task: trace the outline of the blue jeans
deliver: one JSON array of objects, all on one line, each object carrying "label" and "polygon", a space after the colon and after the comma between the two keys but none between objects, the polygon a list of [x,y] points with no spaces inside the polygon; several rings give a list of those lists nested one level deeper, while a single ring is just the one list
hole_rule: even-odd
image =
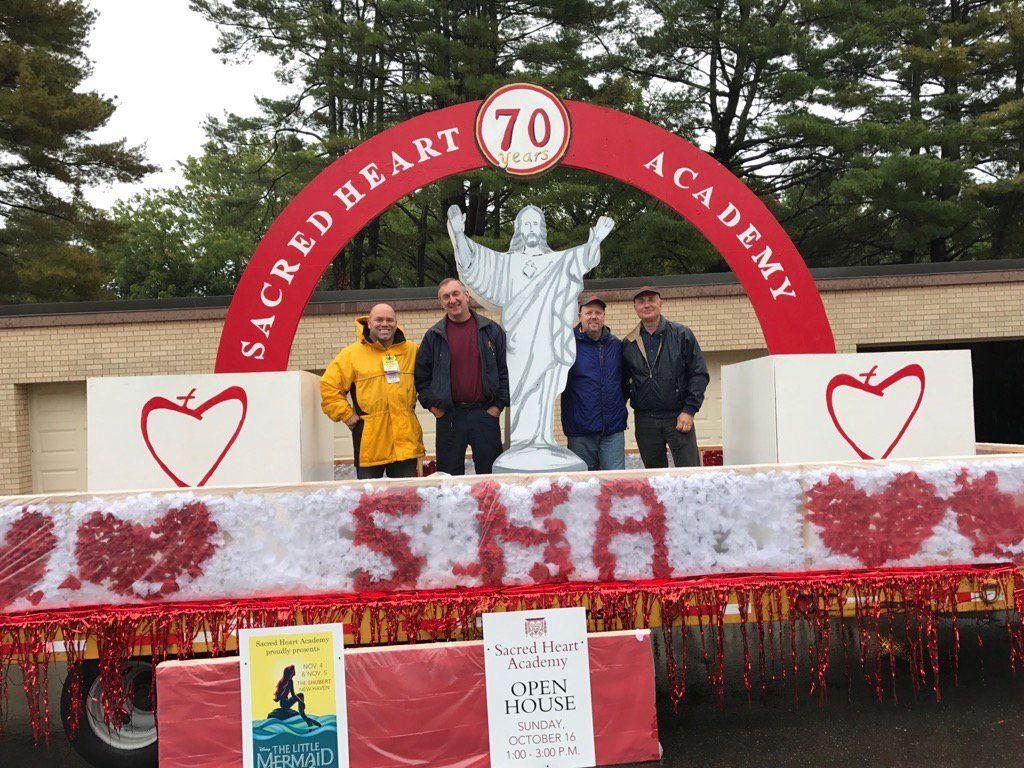
[{"label": "blue jeans", "polygon": [[594,435],[572,436],[568,437],[568,448],[585,462],[589,471],[604,470],[620,470],[625,469],[625,461],[624,452],[625,448],[624,431],[603,435]]}]

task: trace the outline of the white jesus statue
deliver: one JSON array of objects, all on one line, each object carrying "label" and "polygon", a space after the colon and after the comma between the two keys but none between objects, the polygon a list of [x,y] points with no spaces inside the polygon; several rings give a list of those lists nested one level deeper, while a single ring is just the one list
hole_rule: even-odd
[{"label": "white jesus statue", "polygon": [[576,455],[554,442],[553,427],[555,400],[565,387],[568,372],[575,360],[576,348],[573,328],[578,316],[577,299],[583,287],[583,276],[600,262],[600,243],[613,230],[614,222],[608,217],[600,217],[585,244],[555,252],[548,246],[544,213],[537,206],[527,205],[518,212],[509,252],[496,252],[469,239],[465,234],[465,214],[455,205],[448,209],[448,228],[461,281],[482,299],[500,308],[507,337],[507,359],[511,399],[509,436],[510,448],[493,464],[496,472],[584,471],[587,467]]}]

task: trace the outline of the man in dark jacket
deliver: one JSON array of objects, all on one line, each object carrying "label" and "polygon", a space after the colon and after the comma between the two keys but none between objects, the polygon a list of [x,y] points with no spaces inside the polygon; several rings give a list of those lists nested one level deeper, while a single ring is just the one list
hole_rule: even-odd
[{"label": "man in dark jacket", "polygon": [[587,464],[589,471],[624,469],[624,432],[627,421],[627,412],[622,382],[622,343],[604,324],[606,303],[596,296],[588,296],[580,307],[578,324],[575,329],[576,359],[568,373],[566,388],[561,397],[561,416],[563,431],[568,439],[568,447]]},{"label": "man in dark jacket", "polygon": [[623,373],[629,379],[626,385],[634,412],[636,440],[645,468],[667,468],[666,446],[671,450],[674,466],[698,466],[700,461],[693,418],[702,405],[709,377],[699,344],[691,330],[685,326],[667,320],[661,313],[661,295],[656,289],[645,286],[634,294],[634,308],[641,322],[623,341]]},{"label": "man in dark jacket", "polygon": [[502,451],[499,421],[501,412],[510,402],[506,356],[506,339],[504,330],[497,324],[471,310],[469,293],[458,279],[448,278],[440,283],[438,295],[447,316],[427,331],[416,355],[414,376],[418,399],[437,419],[436,452],[438,470],[453,475],[465,475],[465,458],[467,446],[472,446],[476,474],[490,474],[495,460]]}]

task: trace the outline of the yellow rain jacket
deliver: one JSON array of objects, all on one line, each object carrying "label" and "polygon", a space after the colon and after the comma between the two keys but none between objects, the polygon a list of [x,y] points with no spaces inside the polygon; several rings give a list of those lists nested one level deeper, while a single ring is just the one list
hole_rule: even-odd
[{"label": "yellow rain jacket", "polygon": [[[321,380],[322,410],[334,421],[344,421],[357,412],[364,422],[359,447],[359,464],[364,467],[380,465],[425,456],[421,427],[414,411],[416,400],[414,381],[414,366],[418,345],[407,340],[400,326],[396,329],[394,343],[387,350],[378,342],[370,340],[367,324],[368,315],[356,318],[357,340],[342,350],[327,368]],[[389,356],[396,358],[398,366],[397,382],[388,383],[384,359]],[[352,404],[345,398],[351,394]]]}]

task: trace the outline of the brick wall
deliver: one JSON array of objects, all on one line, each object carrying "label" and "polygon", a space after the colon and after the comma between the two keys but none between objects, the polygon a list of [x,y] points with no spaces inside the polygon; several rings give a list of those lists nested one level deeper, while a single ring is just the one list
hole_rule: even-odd
[{"label": "brick wall", "polygon": [[[56,315],[0,318],[0,494],[26,493],[31,489],[27,384],[83,380],[89,376],[171,374],[212,371],[225,309],[212,308],[98,315]],[[1020,271],[829,280],[818,283],[840,352],[855,351],[858,345],[1024,338],[1024,272]],[[765,343],[747,298],[736,285],[666,288],[664,314],[691,327],[706,352],[738,352],[762,349]],[[340,305],[336,311],[320,307],[301,321],[292,352],[290,369],[323,369],[339,349],[354,339],[353,321],[356,311],[365,311],[368,306]],[[431,302],[420,299],[397,303],[400,322],[410,337],[417,340],[441,315]],[[609,291],[608,324],[620,336],[637,323],[626,290]]]}]

